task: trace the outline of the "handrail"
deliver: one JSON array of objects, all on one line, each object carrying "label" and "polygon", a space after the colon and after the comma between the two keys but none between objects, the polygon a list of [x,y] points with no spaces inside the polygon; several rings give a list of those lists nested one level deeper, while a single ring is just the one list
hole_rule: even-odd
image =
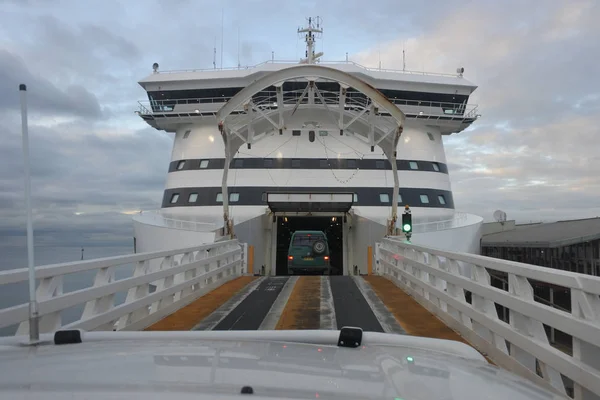
[{"label": "handrail", "polygon": [[[452,328],[458,331],[473,345],[502,367],[522,375],[562,394],[567,393],[561,374],[574,381],[574,398],[583,399],[583,388],[600,396],[600,313],[600,277],[591,276],[476,255],[451,252],[414,245],[391,238],[386,238],[376,246],[377,272],[389,278]],[[570,291],[572,311],[566,312],[535,300],[530,280],[560,286]],[[566,354],[552,346],[548,339],[544,326],[564,332],[573,337],[573,355]],[[506,274],[508,278],[508,290],[492,287],[490,275],[493,270]],[[498,315],[496,304],[508,309],[508,323]],[[467,301],[464,293],[471,293],[471,301]]]},{"label": "handrail", "polygon": [[[246,261],[245,245],[241,245],[236,239],[181,249],[135,254],[84,261],[43,266],[36,268],[36,278],[40,281],[37,290],[41,333],[52,332],[62,327],[90,330],[131,330],[142,329],[161,319],[216,287],[243,273]],[[17,334],[22,334],[28,330],[28,303],[0,309],[0,328],[18,324]],[[63,276],[80,272],[97,271],[93,285],[63,294]],[[27,268],[0,272],[0,285],[27,282]],[[63,325],[62,312],[82,303],[85,307],[79,319],[67,325]],[[134,264],[132,275],[118,281],[115,277],[115,268]],[[115,294],[127,292],[125,301],[121,304],[115,304]],[[151,286],[157,288],[152,293]]]},{"label": "handrail", "polygon": [[413,233],[423,233],[443,230],[455,228],[464,225],[464,223],[468,218],[469,213],[456,212],[452,218],[444,220],[427,222],[417,223],[413,224]]},{"label": "handrail", "polygon": [[[154,105],[158,106],[163,105],[167,105],[171,106],[178,105],[225,103],[232,97],[220,96],[222,97],[203,97],[175,99],[157,100],[139,100],[138,104],[145,107]],[[443,102],[425,101],[404,99],[390,98],[393,103],[400,105],[447,108],[463,108],[472,104],[468,104],[448,102]],[[346,95],[346,100],[345,105],[353,104],[355,103],[361,106],[369,106],[366,96],[359,92],[352,92]],[[253,98],[259,98],[267,102],[272,102],[276,101],[276,91],[264,91],[257,93]],[[329,94],[334,96],[326,96],[327,103],[334,104],[339,104],[338,99],[338,91],[320,90],[321,94]],[[283,94],[288,96],[283,99],[288,101],[293,100],[289,95],[298,95],[294,97],[300,97],[302,90],[292,90],[290,91],[284,91]],[[261,102],[255,100],[256,105]]]},{"label": "handrail", "polygon": [[144,223],[152,222],[159,226],[192,231],[199,232],[209,232],[219,228],[217,224],[210,222],[195,221],[191,219],[173,218],[162,214],[162,210],[147,210],[145,211],[140,211],[140,213],[133,216],[134,220]]},{"label": "handrail", "polygon": [[[462,74],[456,73],[443,73],[420,71],[407,70],[387,69],[368,67],[350,60],[343,60],[341,61],[325,61],[318,63],[321,65],[333,65],[337,64],[346,65],[352,65],[365,70],[370,71],[389,72],[406,74],[411,75],[434,76],[462,78]],[[167,74],[205,72],[232,71],[241,70],[248,70],[258,68],[258,67],[270,64],[300,64],[298,60],[268,60],[252,66],[226,67],[212,68],[190,69],[173,70],[157,71],[158,74]]]},{"label": "handrail", "polygon": [[[465,119],[477,118],[478,105],[474,104],[422,101],[394,98],[389,100],[408,114],[417,114],[420,118],[445,117],[461,117]],[[209,97],[207,98],[192,98],[146,101],[138,101],[139,108],[137,112],[143,115],[147,115],[184,112],[189,113],[195,111],[199,112],[208,104],[224,104],[232,97]],[[254,98],[255,104],[262,108],[277,108],[276,93],[272,91],[264,91],[257,94]],[[369,101],[358,93],[346,96],[345,108],[349,109],[356,108],[360,109],[369,107]],[[335,106],[339,104],[336,92],[321,90],[327,105]],[[295,104],[300,95],[299,91],[284,92],[284,105]],[[185,106],[196,105],[197,109],[178,110],[176,106]],[[211,111],[217,111],[211,107]],[[409,109],[404,107],[413,107]]]}]

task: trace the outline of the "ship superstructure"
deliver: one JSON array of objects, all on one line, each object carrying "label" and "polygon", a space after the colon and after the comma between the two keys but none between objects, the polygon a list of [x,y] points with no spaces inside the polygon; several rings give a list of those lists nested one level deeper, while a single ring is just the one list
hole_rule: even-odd
[{"label": "ship superstructure", "polygon": [[[459,247],[465,251],[475,251],[478,240],[480,219],[456,214],[442,137],[462,131],[478,118],[477,107],[467,103],[476,86],[463,77],[464,69],[460,67],[455,74],[435,74],[367,68],[350,61],[336,62],[321,61],[323,53],[315,53],[314,43],[322,28],[310,18],[307,27],[298,30],[307,44],[305,58],[294,62],[268,61],[252,67],[203,70],[161,71],[156,63],[153,73],[139,83],[147,91],[149,100],[140,104],[139,116],[155,128],[174,133],[173,149],[160,211],[145,213],[135,218],[137,248],[170,247],[168,231],[178,244],[216,240],[235,226],[235,235],[255,246],[257,259],[268,273],[275,273],[287,231],[307,227],[329,229],[340,242],[339,270],[346,273],[352,269],[350,250],[353,240],[373,241],[384,233],[395,208],[410,205],[417,225],[423,225],[423,233],[416,229],[414,241],[440,235],[439,229],[432,229],[430,225],[458,228],[471,227]],[[373,225],[368,233],[358,232],[362,219]],[[395,176],[398,193],[394,191]]]}]

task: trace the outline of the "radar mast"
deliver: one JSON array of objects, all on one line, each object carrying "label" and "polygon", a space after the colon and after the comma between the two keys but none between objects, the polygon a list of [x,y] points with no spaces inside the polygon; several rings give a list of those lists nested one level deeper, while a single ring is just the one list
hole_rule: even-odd
[{"label": "radar mast", "polygon": [[298,28],[298,34],[305,34],[304,37],[306,43],[306,47],[305,58],[301,59],[300,62],[302,64],[315,64],[323,54],[323,52],[315,53],[314,47],[315,43],[315,34],[320,35],[323,33],[322,26],[322,20],[318,15],[315,19],[311,17],[307,18],[308,22],[308,26],[305,28]]}]

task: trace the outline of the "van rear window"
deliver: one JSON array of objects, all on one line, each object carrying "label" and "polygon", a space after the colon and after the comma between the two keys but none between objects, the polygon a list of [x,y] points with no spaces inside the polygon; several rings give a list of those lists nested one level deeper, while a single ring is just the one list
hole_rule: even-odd
[{"label": "van rear window", "polygon": [[296,235],[294,236],[293,245],[296,246],[312,246],[315,242],[320,240],[324,240],[324,236],[320,234],[312,234],[310,235],[306,234],[302,234],[300,235]]}]

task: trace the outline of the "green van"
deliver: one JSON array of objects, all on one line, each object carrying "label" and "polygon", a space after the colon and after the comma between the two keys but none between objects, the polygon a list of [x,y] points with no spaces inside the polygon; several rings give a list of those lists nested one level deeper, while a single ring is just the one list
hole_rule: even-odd
[{"label": "green van", "polygon": [[292,235],[288,252],[288,274],[294,274],[302,272],[307,273],[319,273],[325,275],[329,275],[331,270],[330,261],[330,254],[326,234],[321,231],[295,231]]}]

